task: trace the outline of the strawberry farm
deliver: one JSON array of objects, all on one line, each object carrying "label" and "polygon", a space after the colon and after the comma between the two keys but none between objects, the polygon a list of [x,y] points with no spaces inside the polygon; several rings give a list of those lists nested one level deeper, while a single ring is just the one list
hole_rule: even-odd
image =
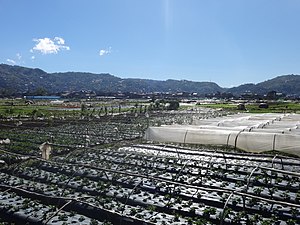
[{"label": "strawberry farm", "polygon": [[[171,126],[203,126],[209,122],[220,120],[226,125],[227,112],[204,109],[203,111],[166,112],[132,115],[121,115],[95,119],[44,121],[22,121],[22,125],[18,125],[13,121],[2,121],[0,132],[0,212],[0,221],[4,224],[130,224],[259,224],[300,224],[300,160],[297,155],[289,154],[273,149],[267,152],[255,153],[244,151],[234,146],[205,143],[192,143],[169,140],[165,141],[147,140],[145,135],[149,129]],[[40,146],[43,142],[51,146],[51,154],[48,161],[41,156]],[[297,135],[296,127],[293,135]]]}]

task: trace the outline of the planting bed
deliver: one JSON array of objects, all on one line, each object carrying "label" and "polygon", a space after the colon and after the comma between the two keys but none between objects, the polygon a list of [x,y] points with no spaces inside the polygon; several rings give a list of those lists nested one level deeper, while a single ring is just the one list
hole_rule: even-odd
[{"label": "planting bed", "polygon": [[114,116],[105,116],[98,118],[79,119],[57,120],[44,121],[26,120],[22,122],[18,119],[9,121],[1,121],[0,126],[0,145],[2,140],[10,139],[10,143],[5,145],[5,149],[11,152],[36,156],[40,156],[39,146],[46,141],[50,142],[55,147],[51,153],[55,155],[60,154],[66,154],[78,147],[94,146],[112,143],[117,143],[121,141],[135,140],[143,137],[145,131],[149,125],[154,126],[177,124],[191,124],[196,120],[226,115],[226,112],[206,109],[196,111],[166,112],[151,112],[143,114],[122,114]]},{"label": "planting bed", "polygon": [[27,222],[39,224],[69,224],[73,223],[90,224],[283,224],[300,224],[300,159],[277,156],[240,153],[217,150],[184,148],[176,146],[141,144],[118,147],[90,147],[78,148],[67,156],[55,156],[49,162],[33,156],[24,156],[2,151],[2,158],[6,163],[1,166],[0,175],[0,216],[2,220],[22,224]]},{"label": "planting bed", "polygon": [[29,129],[16,128],[10,129],[0,130],[0,140],[8,138],[11,142],[4,147],[11,152],[32,155],[38,156],[40,153],[38,148],[40,144],[47,141],[51,143],[55,146],[53,154],[58,154],[66,153],[75,148],[87,146],[92,146],[113,143],[125,140],[131,140],[139,138],[143,136],[141,124],[136,125],[121,123],[116,123],[94,122],[92,121],[85,124],[83,123],[70,123],[52,127],[36,127]]},{"label": "planting bed", "polygon": [[[33,126],[29,128],[24,125],[0,129],[0,140],[10,139],[10,143],[0,144],[0,223],[33,224],[146,224],[257,224],[261,225],[272,224],[300,224],[300,159],[278,155],[242,153],[236,150],[201,147],[196,148],[148,143],[142,143],[141,137],[148,126],[179,124],[193,124],[196,120],[209,118],[216,121],[224,112],[207,110],[202,112],[183,112],[175,114],[171,112],[147,115],[123,115],[111,117],[107,120],[101,119],[78,121],[64,121],[60,124],[56,121],[55,125]],[[47,140],[53,148],[49,161],[41,159],[39,146]]]}]

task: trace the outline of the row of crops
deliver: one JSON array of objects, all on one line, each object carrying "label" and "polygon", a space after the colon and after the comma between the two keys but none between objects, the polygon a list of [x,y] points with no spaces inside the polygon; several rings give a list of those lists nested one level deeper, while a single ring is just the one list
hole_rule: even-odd
[{"label": "row of crops", "polygon": [[[0,140],[10,139],[9,143],[0,145],[0,223],[33,224],[114,224],[122,225],[133,224],[259,224],[300,224],[300,159],[276,155],[248,154],[229,149],[208,148],[203,146],[190,148],[146,142],[141,139],[147,126],[178,123],[185,124],[192,124],[194,120],[222,116],[225,112],[208,110],[199,112],[194,111],[177,113],[169,112],[158,114],[130,116],[122,115],[99,120],[71,121],[62,121],[53,125],[38,126],[31,123],[29,129],[25,122],[18,126],[3,126],[0,130]],[[41,159],[39,144],[49,141],[53,149],[50,161]]]},{"label": "row of crops", "polygon": [[172,146],[150,145],[141,144],[117,148],[87,148],[75,151],[67,157],[59,156],[50,161],[45,161],[38,158],[18,155],[2,151],[3,155],[13,163],[1,167],[0,174],[0,208],[1,218],[22,224],[26,221],[39,224],[67,224],[71,223],[92,224],[300,224],[300,218],[300,160],[276,156],[265,156],[236,153],[225,153],[221,151],[197,150],[180,148]]},{"label": "row of crops", "polygon": [[175,124],[191,124],[195,120],[224,115],[225,112],[219,112],[206,109],[202,111],[183,111],[179,113],[171,112],[156,113],[137,115],[130,115],[126,114],[122,115],[105,117],[93,120],[61,120],[48,122],[40,121],[10,121],[7,123],[0,124],[0,140],[10,139],[10,144],[5,146],[6,150],[17,153],[35,155],[39,155],[39,145],[47,141],[55,145],[54,154],[65,154],[71,151],[75,148],[87,146],[94,146],[138,139],[143,138],[145,129],[149,126],[155,126]]}]

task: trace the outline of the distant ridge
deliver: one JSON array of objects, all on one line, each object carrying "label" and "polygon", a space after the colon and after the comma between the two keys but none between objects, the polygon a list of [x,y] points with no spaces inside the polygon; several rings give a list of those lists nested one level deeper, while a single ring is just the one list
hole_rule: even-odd
[{"label": "distant ridge", "polygon": [[0,64],[0,91],[12,91],[16,93],[20,93],[33,92],[41,88],[46,90],[50,93],[54,93],[66,91],[73,91],[90,90],[98,92],[136,92],[140,93],[161,92],[197,92],[198,94],[202,94],[219,92],[223,92],[224,89],[212,82],[195,82],[184,80],[170,80],[162,81],[146,79],[124,79],[108,74],[98,74],[79,72],[51,73],[46,73],[45,71],[38,69],[33,69],[17,66],[12,66],[4,64]]},{"label": "distant ridge", "polygon": [[227,90],[235,95],[241,95],[242,93],[249,92],[260,94],[260,95],[265,94],[271,91],[274,91],[282,93],[289,95],[300,95],[300,75],[281,75],[269,80],[265,81],[255,84],[244,84],[237,87],[231,88]]},{"label": "distant ridge", "polygon": [[197,93],[201,95],[221,92],[230,92],[237,96],[246,92],[250,92],[260,94],[265,94],[271,91],[281,92],[290,95],[300,95],[300,75],[284,75],[256,84],[244,84],[229,89],[220,87],[219,85],[213,82],[198,82],[183,80],[173,80],[171,79],[163,81],[146,79],[135,79],[131,78],[123,79],[107,73],[96,74],[92,73],[78,72],[52,73],[48,73],[40,69],[35,69],[18,66],[13,66],[5,64],[0,64],[0,94],[33,93],[38,90],[45,90],[49,93],[54,93],[87,90],[104,93],[119,92],[135,92],[139,93],[162,92],[172,92],[170,93],[180,92]]}]

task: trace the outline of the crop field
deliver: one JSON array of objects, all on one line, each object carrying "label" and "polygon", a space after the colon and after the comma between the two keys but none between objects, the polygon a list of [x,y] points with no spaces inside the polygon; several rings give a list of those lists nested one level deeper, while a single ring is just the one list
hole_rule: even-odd
[{"label": "crop field", "polygon": [[[0,144],[0,223],[33,224],[185,224],[300,224],[300,158],[279,155],[246,153],[232,149],[223,149],[218,147],[173,145],[148,142],[142,139],[145,130],[149,125],[175,124],[190,124],[195,119],[222,116],[222,112],[209,111],[175,114],[169,113],[146,116],[137,115],[110,118],[110,120],[62,121],[53,124],[23,121],[23,125],[15,125],[9,121],[0,128],[0,140],[10,139],[9,143]],[[49,142],[52,148],[50,160],[42,159],[39,148],[43,142]]]},{"label": "crop field", "polygon": [[[283,102],[276,101],[272,102],[268,102],[268,108],[259,108],[259,103],[249,103],[245,104],[245,110],[251,113],[299,113],[300,111],[300,106],[299,102]],[[222,108],[231,111],[242,111],[238,109],[237,104],[219,103],[216,104],[201,104],[201,107],[216,108]]]}]

